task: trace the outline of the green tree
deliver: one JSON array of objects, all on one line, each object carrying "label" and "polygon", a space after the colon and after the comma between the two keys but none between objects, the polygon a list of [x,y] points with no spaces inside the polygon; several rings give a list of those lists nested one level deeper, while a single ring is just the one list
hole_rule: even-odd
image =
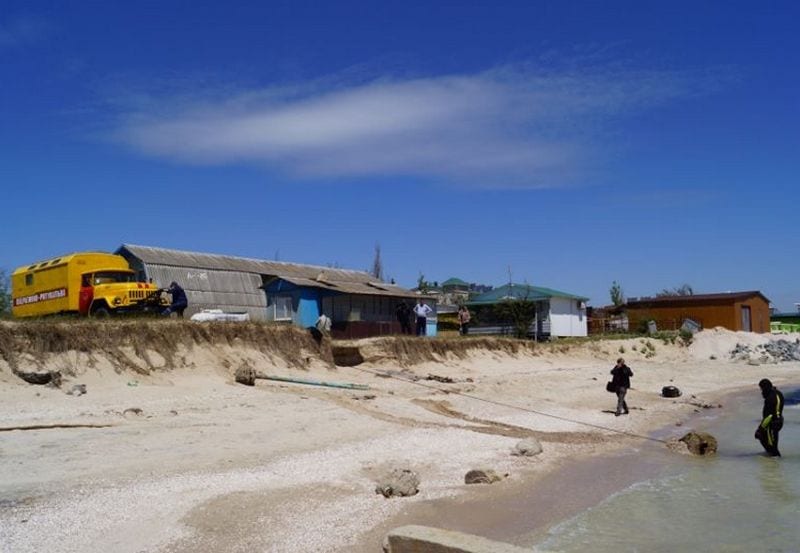
[{"label": "green tree", "polygon": [[682,296],[689,296],[693,295],[693,289],[691,285],[687,283],[686,283],[671,289],[664,289],[659,293],[656,294],[657,297]]},{"label": "green tree", "polygon": [[429,283],[425,280],[424,275],[420,272],[417,282],[417,290],[422,293],[426,293],[428,289],[429,285]]},{"label": "green tree", "polygon": [[9,317],[11,313],[11,297],[9,280],[5,270],[0,269],[0,317]]},{"label": "green tree", "polygon": [[495,312],[497,317],[511,325],[517,338],[526,338],[530,327],[536,317],[536,303],[526,298],[514,298],[504,300],[495,306]]},{"label": "green tree", "polygon": [[625,302],[624,292],[620,284],[616,280],[612,282],[611,287],[609,291],[611,301],[613,305],[618,307],[624,304]]}]

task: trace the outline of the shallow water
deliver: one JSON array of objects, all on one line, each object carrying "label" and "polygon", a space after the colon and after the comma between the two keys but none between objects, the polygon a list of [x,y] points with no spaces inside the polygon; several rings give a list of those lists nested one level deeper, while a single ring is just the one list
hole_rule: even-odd
[{"label": "shallow water", "polygon": [[765,457],[752,435],[759,421],[762,402],[757,388],[754,393],[727,401],[724,417],[694,425],[698,430],[702,428],[712,433],[719,441],[718,455],[712,458],[686,458],[666,466],[657,477],[636,484],[614,495],[598,505],[552,528],[544,538],[535,544],[538,549],[565,552],[663,552],[688,551],[719,552],[800,552],[800,389],[786,394],[785,424],[780,434],[780,447],[783,457],[779,459]]}]

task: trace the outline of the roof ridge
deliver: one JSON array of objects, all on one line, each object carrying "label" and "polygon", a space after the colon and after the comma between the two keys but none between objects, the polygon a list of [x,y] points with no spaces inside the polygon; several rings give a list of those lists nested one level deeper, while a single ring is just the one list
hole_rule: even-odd
[{"label": "roof ridge", "polygon": [[119,247],[130,248],[144,248],[154,250],[160,250],[164,252],[172,252],[200,256],[213,256],[222,257],[251,262],[275,264],[286,266],[301,266],[315,269],[331,271],[339,271],[356,275],[365,275],[374,279],[374,277],[367,271],[363,271],[352,269],[333,268],[321,265],[273,260],[263,259],[225,254],[194,251],[137,244],[124,243]]}]

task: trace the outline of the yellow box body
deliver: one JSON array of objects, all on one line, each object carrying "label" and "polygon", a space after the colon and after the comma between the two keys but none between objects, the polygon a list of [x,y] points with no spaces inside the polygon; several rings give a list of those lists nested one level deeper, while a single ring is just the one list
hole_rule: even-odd
[{"label": "yellow box body", "polygon": [[99,308],[110,313],[134,310],[139,303],[158,289],[154,284],[139,282],[134,282],[134,273],[122,256],[98,252],[82,252],[69,254],[56,258],[20,267],[12,275],[12,314],[16,317],[27,317],[57,314],[78,313],[85,315],[98,313]]}]

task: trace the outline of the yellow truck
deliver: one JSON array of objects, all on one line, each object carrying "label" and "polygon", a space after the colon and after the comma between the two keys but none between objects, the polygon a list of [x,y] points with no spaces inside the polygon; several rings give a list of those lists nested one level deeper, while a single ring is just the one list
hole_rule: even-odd
[{"label": "yellow truck", "polygon": [[11,278],[12,290],[12,314],[16,317],[28,317],[58,314],[76,314],[100,317],[124,313],[158,311],[163,308],[160,289],[152,283],[137,282],[135,274],[123,257],[113,254],[97,252],[78,252],[20,267],[14,271]]}]

